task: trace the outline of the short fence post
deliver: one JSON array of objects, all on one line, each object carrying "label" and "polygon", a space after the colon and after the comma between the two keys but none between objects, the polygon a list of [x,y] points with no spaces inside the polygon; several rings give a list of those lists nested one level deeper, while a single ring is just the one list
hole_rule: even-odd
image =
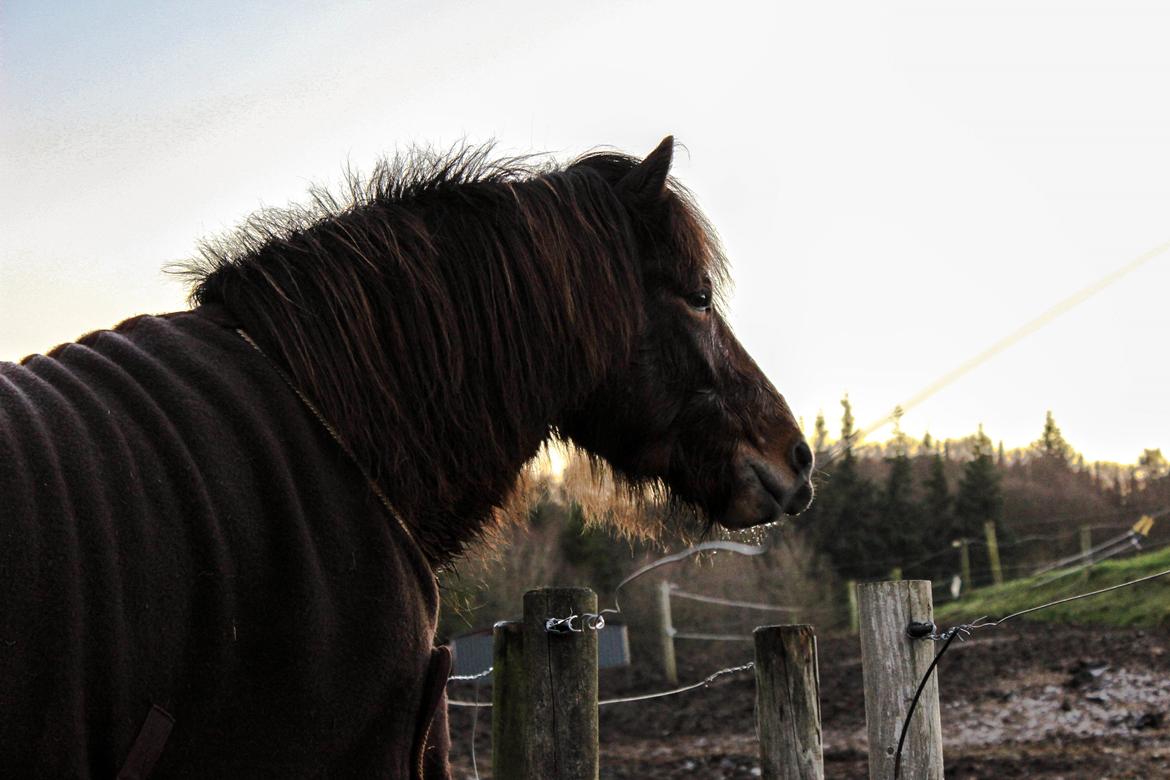
[{"label": "short fence post", "polygon": [[[920,680],[932,662],[936,647],[933,641],[909,638],[906,630],[911,622],[934,622],[930,582],[921,580],[866,583],[859,586],[862,661],[869,754],[869,780],[890,780],[894,777],[895,755],[904,719]],[[925,686],[908,729],[902,753],[900,780],[940,780],[943,776],[942,738],[937,676],[937,670]]]},{"label": "short fence post", "polygon": [[985,522],[984,528],[993,580],[995,585],[1003,585],[1003,579],[997,542],[995,522],[990,520]]},{"label": "short fence post", "polygon": [[492,771],[495,780],[524,780],[525,702],[525,671],[523,661],[523,623],[518,621],[502,621],[495,624],[493,630]]},{"label": "short fence post", "polygon": [[1082,563],[1085,564],[1081,574],[1081,578],[1087,580],[1090,573],[1090,567],[1087,565],[1090,561],[1092,553],[1092,531],[1091,526],[1080,526],[1080,543],[1082,559]]},{"label": "short fence post", "polygon": [[678,680],[675,654],[674,637],[671,608],[670,583],[662,580],[657,587],[655,612],[657,621],[657,631],[659,640],[660,666],[661,672],[665,680],[671,684],[677,684]]},{"label": "short fence post", "polygon": [[850,579],[846,583],[849,611],[849,629],[850,633],[856,635],[859,630],[858,599],[857,592],[857,581]]},{"label": "short fence post", "polygon": [[549,631],[545,623],[551,618],[565,618],[597,612],[597,595],[588,588],[549,587],[528,591],[524,597],[523,655],[525,674],[525,780],[597,780],[599,773],[598,744],[598,635],[585,617],[579,617],[570,624],[575,630]]},{"label": "short fence post", "polygon": [[824,776],[819,694],[819,679],[816,638],[811,625],[760,626],[754,630],[755,671],[757,694],[757,732],[761,755],[762,777],[766,780],[823,780]]},{"label": "short fence post", "polygon": [[974,583],[972,579],[970,560],[969,540],[964,537],[958,543],[960,550],[961,582],[961,596],[965,596],[968,591],[974,588]]}]

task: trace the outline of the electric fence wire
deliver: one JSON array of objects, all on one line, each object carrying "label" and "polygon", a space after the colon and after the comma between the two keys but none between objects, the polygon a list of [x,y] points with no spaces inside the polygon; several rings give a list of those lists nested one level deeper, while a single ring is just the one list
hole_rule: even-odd
[{"label": "electric fence wire", "polygon": [[796,612],[801,611],[801,607],[764,604],[760,603],[738,601],[688,592],[678,589],[677,585],[670,583],[670,594],[672,598],[676,597],[688,600],[725,606],[765,611],[788,612]]},{"label": "electric fence wire", "polygon": [[721,634],[699,633],[682,632],[672,631],[670,635],[674,639],[716,641],[744,641],[748,642],[753,641],[753,637],[749,635],[739,634]]},{"label": "electric fence wire", "polygon": [[1036,577],[1078,562],[1086,558],[1090,558],[1097,553],[1113,547],[1119,543],[1128,542],[1137,535],[1133,530],[1128,531],[1081,552],[1052,562],[1041,567],[1033,573]]},{"label": "electric fence wire", "polygon": [[[1080,535],[1081,527],[1093,530],[1125,530],[1127,533],[1133,524],[1117,523],[1113,524],[1098,524],[1078,527],[1060,534],[1042,535],[1034,535],[998,542],[997,546],[1002,550],[1017,547],[1027,543],[1059,541]],[[899,566],[906,570],[943,556],[956,553],[957,547],[953,542],[944,547],[908,562],[898,557],[870,558],[866,560],[875,565],[884,565]],[[989,547],[985,540],[977,538],[970,538],[966,540],[969,547]],[[1070,560],[1079,557],[1079,555],[1070,556]],[[1155,519],[1165,513],[1158,513]],[[1090,515],[1089,517],[1097,517],[1100,515]],[[1028,567],[1020,566],[1021,570]],[[1059,522],[1074,522],[1071,520]]]},{"label": "electric fence wire", "polygon": [[[754,660],[741,665],[720,669],[708,675],[700,681],[668,690],[617,698],[603,699],[598,702],[598,706],[602,706],[643,701],[667,697],[695,690],[707,686],[720,677],[753,669],[755,665]],[[477,701],[449,700],[448,704],[452,706],[483,708],[489,708],[493,705],[489,702],[481,702]]]},{"label": "electric fence wire", "polygon": [[1044,587],[1063,578],[1085,570],[1099,563],[1117,556],[1123,553],[1142,549],[1141,536],[1135,533],[1121,539],[1110,547],[1082,557],[1079,565],[1071,566],[1031,585],[1032,589]]}]

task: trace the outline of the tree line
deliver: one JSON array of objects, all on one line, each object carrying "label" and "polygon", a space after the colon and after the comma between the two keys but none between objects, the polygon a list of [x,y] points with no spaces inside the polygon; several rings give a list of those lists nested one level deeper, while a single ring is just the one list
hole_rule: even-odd
[{"label": "tree line", "polygon": [[[1123,526],[1138,514],[1170,506],[1170,465],[1159,449],[1146,449],[1135,464],[1087,463],[1062,434],[1050,410],[1037,440],[1027,447],[1005,452],[1002,442],[996,447],[982,429],[960,440],[911,439],[902,432],[896,418],[894,436],[884,444],[859,445],[848,396],[842,400],[841,434],[833,449],[838,457],[818,468],[816,501],[800,522],[816,548],[843,579],[885,579],[897,568],[902,576],[938,580],[958,572],[958,540],[970,539],[976,585],[989,579],[983,525],[994,523],[1006,567],[1022,569],[1076,549],[1080,525]],[[819,452],[829,452],[830,439],[823,414],[817,417],[811,441]],[[1023,544],[1030,539],[1051,544]]]}]

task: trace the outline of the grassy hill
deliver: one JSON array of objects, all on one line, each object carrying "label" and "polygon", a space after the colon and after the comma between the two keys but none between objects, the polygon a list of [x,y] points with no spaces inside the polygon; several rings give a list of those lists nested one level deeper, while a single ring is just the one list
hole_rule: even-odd
[{"label": "grassy hill", "polygon": [[[1103,562],[1089,570],[1087,579],[1078,572],[1047,583],[1060,571],[1012,581],[1000,586],[976,590],[961,600],[940,605],[936,610],[936,623],[945,627],[984,616],[995,619],[1044,603],[1095,590],[1170,569],[1170,547],[1122,560]],[[1141,584],[1038,611],[1015,619],[1081,624],[1146,627],[1170,623],[1170,575]]]}]

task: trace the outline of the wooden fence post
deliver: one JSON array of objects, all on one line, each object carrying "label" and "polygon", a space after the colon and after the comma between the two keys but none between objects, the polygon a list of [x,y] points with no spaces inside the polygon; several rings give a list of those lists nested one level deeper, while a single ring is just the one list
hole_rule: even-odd
[{"label": "wooden fence post", "polygon": [[964,597],[968,592],[974,588],[971,571],[969,545],[969,540],[964,537],[958,543],[960,550],[961,581],[960,597]]},{"label": "wooden fence post", "polygon": [[674,631],[672,621],[670,587],[670,583],[662,580],[657,587],[655,612],[657,620],[657,631],[659,639],[660,667],[664,679],[671,684],[678,683],[674,641]]},{"label": "wooden fence post", "polygon": [[599,773],[598,744],[598,632],[589,628],[584,617],[573,621],[573,627],[583,630],[558,632],[546,630],[546,620],[597,612],[597,595],[588,588],[549,587],[528,591],[524,597],[523,653],[525,676],[525,780],[597,780]]},{"label": "wooden fence post", "polygon": [[754,630],[757,726],[763,778],[767,780],[823,780],[824,776],[816,637],[811,625],[760,626]]},{"label": "wooden fence post", "polygon": [[1091,559],[1092,547],[1092,530],[1091,526],[1085,525],[1080,527],[1080,543],[1083,567],[1081,578],[1087,580],[1090,574],[1090,567],[1087,565]]},{"label": "wooden fence post", "polygon": [[849,611],[849,629],[850,633],[856,635],[859,630],[858,599],[857,594],[857,581],[850,579],[846,583]]},{"label": "wooden fence post", "polygon": [[493,631],[493,682],[492,713],[492,769],[494,780],[523,780],[525,776],[524,765],[525,705],[525,670],[523,660],[523,623],[518,621],[502,621],[495,624]]},{"label": "wooden fence post", "polygon": [[[891,780],[894,776],[895,754],[905,716],[920,680],[930,665],[936,650],[934,641],[909,638],[906,631],[911,622],[934,622],[930,582],[919,580],[866,583],[859,586],[862,661],[869,754],[869,780]],[[909,726],[902,753],[900,780],[941,780],[943,776],[942,734],[936,669],[925,686]]]},{"label": "wooden fence post", "polygon": [[994,585],[1003,585],[1003,579],[997,542],[996,534],[995,521],[985,521],[984,528],[992,574]]}]

